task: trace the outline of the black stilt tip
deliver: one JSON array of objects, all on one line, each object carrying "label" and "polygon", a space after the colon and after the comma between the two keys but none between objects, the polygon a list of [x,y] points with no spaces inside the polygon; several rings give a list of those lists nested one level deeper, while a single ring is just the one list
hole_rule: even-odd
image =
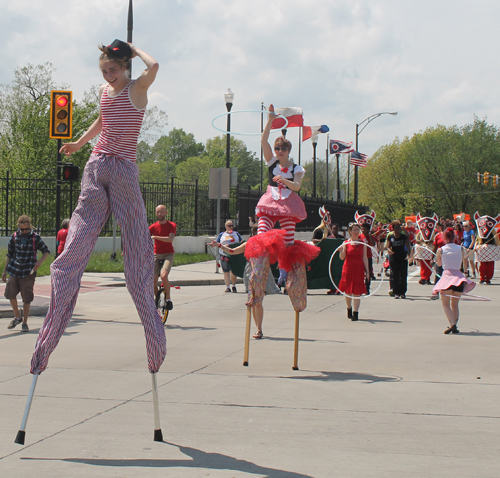
[{"label": "black stilt tip", "polygon": [[299,370],[299,368],[294,366],[293,368],[292,366],[292,370]]},{"label": "black stilt tip", "polygon": [[246,360],[244,363],[243,361],[243,366],[248,366],[248,362]]},{"label": "black stilt tip", "polygon": [[25,438],[26,432],[21,430],[19,430],[15,439],[15,443],[23,445],[25,444]]},{"label": "black stilt tip", "polygon": [[163,442],[163,437],[161,429],[155,429],[154,432],[154,441],[161,442]]}]

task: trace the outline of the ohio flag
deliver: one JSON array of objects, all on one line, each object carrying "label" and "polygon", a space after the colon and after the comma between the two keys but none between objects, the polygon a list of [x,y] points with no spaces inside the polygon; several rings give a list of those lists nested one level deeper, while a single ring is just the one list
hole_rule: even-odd
[{"label": "ohio flag", "polygon": [[330,154],[345,153],[349,153],[355,150],[352,147],[352,142],[348,143],[336,140],[330,140]]}]

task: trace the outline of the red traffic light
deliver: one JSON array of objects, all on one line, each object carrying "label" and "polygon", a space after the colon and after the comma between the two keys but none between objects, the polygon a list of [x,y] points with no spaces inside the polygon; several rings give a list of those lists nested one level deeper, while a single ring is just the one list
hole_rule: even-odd
[{"label": "red traffic light", "polygon": [[61,91],[53,90],[51,94],[50,121],[50,129],[49,134],[50,138],[63,139],[70,139],[72,136],[72,91]]},{"label": "red traffic light", "polygon": [[67,97],[63,96],[59,96],[56,100],[56,104],[60,107],[64,107],[67,105],[68,101]]}]

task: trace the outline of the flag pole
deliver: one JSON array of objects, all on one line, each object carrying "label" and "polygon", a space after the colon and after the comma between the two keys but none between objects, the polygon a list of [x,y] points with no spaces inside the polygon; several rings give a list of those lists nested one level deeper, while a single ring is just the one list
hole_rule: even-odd
[{"label": "flag pole", "polygon": [[328,201],[329,195],[329,170],[328,166],[329,154],[329,147],[328,149],[329,141],[329,134],[327,134],[326,151],[325,149],[326,161],[326,197]]},{"label": "flag pole", "polygon": [[17,434],[15,441],[15,443],[23,445],[25,444],[26,426],[30,411],[35,389],[37,381],[39,375],[34,373],[33,377],[32,382],[28,396],[26,405],[20,429]]},{"label": "flag pole", "polygon": [[299,127],[299,144],[298,161],[298,165],[301,165],[301,152],[302,134],[302,127]]},{"label": "flag pole", "polygon": [[[261,141],[260,154],[260,185],[259,189],[263,188],[262,187],[263,179],[263,150],[262,143]],[[264,104],[265,103],[261,102],[261,136],[263,131],[264,113]]]}]

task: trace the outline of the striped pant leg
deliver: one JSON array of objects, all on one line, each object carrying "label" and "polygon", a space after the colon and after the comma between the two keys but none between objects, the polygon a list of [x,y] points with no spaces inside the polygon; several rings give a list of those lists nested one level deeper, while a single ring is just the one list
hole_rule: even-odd
[{"label": "striped pant leg", "polygon": [[111,208],[122,231],[123,245],[124,269],[127,287],[136,307],[145,331],[149,370],[153,373],[158,371],[166,356],[166,339],[164,327],[156,307],[153,294],[153,280],[154,262],[153,245],[149,231],[145,208],[138,180],[138,168],[136,164],[114,158],[112,173],[113,179],[109,189]]},{"label": "striped pant leg", "polygon": [[50,354],[55,349],[71,318],[77,300],[81,279],[91,253],[101,230],[109,214],[109,209],[107,193],[101,179],[107,176],[106,163],[102,156],[92,155],[88,162],[83,175],[80,195],[77,206],[72,216],[65,249],[51,265],[51,298],[48,312],[38,337],[31,365],[31,373],[40,373],[46,368]]},{"label": "striped pant leg", "polygon": [[282,218],[279,220],[280,226],[281,228],[286,231],[286,233],[284,237],[285,244],[293,244],[294,242],[294,237],[296,226],[295,220],[286,218]]},{"label": "striped pant leg", "polygon": [[274,227],[276,221],[273,221],[270,217],[266,216],[260,216],[258,222],[258,230],[257,234],[265,233],[266,232],[270,230]]}]

